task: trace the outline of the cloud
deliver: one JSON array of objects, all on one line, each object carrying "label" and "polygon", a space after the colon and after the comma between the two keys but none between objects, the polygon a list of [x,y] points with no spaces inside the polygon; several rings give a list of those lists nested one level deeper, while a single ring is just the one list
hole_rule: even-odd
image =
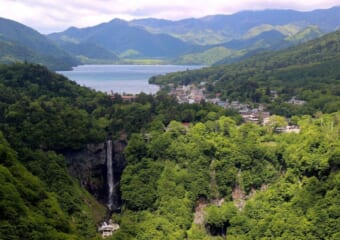
[{"label": "cloud", "polygon": [[82,27],[90,26],[109,21],[114,18],[120,18],[128,20],[138,18],[152,17],[170,19],[180,19],[192,17],[200,17],[215,14],[229,14],[243,10],[254,10],[279,8],[300,10],[304,11],[335,6],[340,5],[340,0],[311,0],[307,1],[303,0],[240,0],[236,1],[218,0],[212,0],[208,1],[204,0],[187,1],[179,0],[75,0],[61,0],[57,1],[39,0],[1,0],[0,16],[18,21],[34,28],[44,33],[56,31],[61,31],[71,26]]}]

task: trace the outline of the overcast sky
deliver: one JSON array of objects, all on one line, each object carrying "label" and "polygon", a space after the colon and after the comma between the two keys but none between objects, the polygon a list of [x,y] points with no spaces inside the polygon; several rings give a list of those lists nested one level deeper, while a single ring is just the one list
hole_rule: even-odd
[{"label": "overcast sky", "polygon": [[134,19],[150,17],[176,20],[191,17],[200,17],[215,14],[230,14],[244,10],[281,9],[293,9],[303,11],[308,11],[316,9],[325,9],[334,6],[340,6],[340,0],[189,0],[96,0],[1,0],[0,9],[0,16],[20,22],[33,28],[42,33],[48,33],[62,31],[71,26],[82,27],[91,26],[117,18],[129,20]]}]

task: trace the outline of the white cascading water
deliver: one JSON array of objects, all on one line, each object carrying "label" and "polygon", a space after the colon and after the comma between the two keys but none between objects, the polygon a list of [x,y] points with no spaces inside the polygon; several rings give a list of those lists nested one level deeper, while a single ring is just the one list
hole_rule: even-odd
[{"label": "white cascading water", "polygon": [[108,191],[108,207],[111,211],[113,203],[113,199],[114,181],[113,177],[112,160],[112,142],[113,141],[109,140],[107,142],[107,163],[107,173]]}]

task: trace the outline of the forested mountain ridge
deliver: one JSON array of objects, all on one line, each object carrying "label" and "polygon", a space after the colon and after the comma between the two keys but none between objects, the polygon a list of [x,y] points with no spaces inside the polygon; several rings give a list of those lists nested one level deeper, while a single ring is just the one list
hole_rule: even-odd
[{"label": "forested mountain ridge", "polygon": [[[138,59],[144,64],[150,58],[162,63],[191,64],[205,64],[209,65],[222,61],[226,58],[225,62],[237,61],[261,51],[282,49],[312,39],[339,28],[340,7],[335,7],[330,9],[307,12],[300,12],[289,10],[246,11],[229,15],[216,15],[195,19],[191,18],[177,21],[172,21],[160,19],[144,19],[128,21],[117,19],[91,27],[83,28],[72,27],[63,32],[50,34],[47,36],[71,54],[75,54],[81,62],[90,62],[107,61],[124,63]],[[94,55],[87,52],[86,48],[82,48],[82,44],[86,44],[92,53],[95,46],[102,48],[101,54]],[[118,55],[120,60],[113,56],[110,61],[109,53]],[[103,53],[104,48],[107,54]],[[322,21],[319,19],[327,19]]]},{"label": "forested mountain ridge", "polygon": [[60,43],[64,41],[72,41],[76,43],[85,43],[83,42],[93,43],[105,48],[117,54],[123,54],[130,50],[135,51],[136,56],[147,58],[147,57],[160,58],[170,58],[182,54],[190,48],[190,44],[185,43],[180,40],[165,34],[152,34],[139,27],[131,26],[126,21],[115,19],[107,23],[100,24],[96,26],[81,29],[75,28],[70,28],[64,32],[51,34],[48,37],[53,40]]},{"label": "forested mountain ridge", "polygon": [[299,12],[288,10],[247,11],[229,15],[217,15],[196,19],[186,19],[178,21],[172,21],[153,19],[147,19],[128,21],[117,19],[91,27],[81,28],[71,27],[64,32],[48,34],[46,37],[26,26],[6,19],[1,19],[0,44],[1,61],[5,63],[17,61],[25,61],[44,64],[51,69],[66,69],[80,63],[92,64],[105,63],[135,63],[139,64],[148,63],[202,64],[207,65],[219,63],[236,61],[251,56],[260,51],[282,49],[318,37],[339,27],[339,6],[330,9],[307,12]]},{"label": "forested mountain ridge", "polygon": [[[64,149],[77,149],[82,147],[88,142],[97,142],[105,137],[105,132],[98,127],[83,104],[87,101],[87,97],[93,101],[104,94],[97,94],[72,82],[61,76],[49,71],[44,67],[36,65],[20,64],[0,66],[0,102],[1,160],[1,169],[3,173],[1,180],[1,198],[0,239],[94,239],[96,235],[95,225],[104,217],[105,209],[90,194],[80,187],[79,182],[69,175],[65,158],[60,152]],[[91,109],[91,105],[86,103],[87,109]]]},{"label": "forested mountain ridge", "polygon": [[[96,224],[104,218],[103,208],[79,186],[78,180],[68,174],[68,163],[62,153],[66,150],[82,149],[88,143],[98,143],[127,134],[128,145],[125,151],[127,166],[123,172],[120,187],[123,204],[121,213],[112,215],[113,220],[121,225],[111,239],[223,239],[226,234],[229,239],[256,239],[263,238],[288,239],[294,237],[316,239],[337,239],[339,231],[339,146],[340,120],[339,112],[309,116],[294,117],[294,122],[300,126],[300,133],[277,134],[275,130],[282,122],[276,123],[277,116],[273,116],[266,127],[250,123],[242,124],[236,113],[208,103],[196,104],[177,104],[174,98],[164,95],[150,96],[142,94],[132,103],[123,102],[118,95],[113,98],[80,86],[55,73],[50,72],[44,67],[27,64],[0,66],[1,115],[0,129],[3,134],[0,138],[0,172],[1,216],[0,233],[1,239],[97,239]],[[194,210],[199,205],[203,216],[200,221],[194,221]],[[242,198],[234,198],[236,190]]]},{"label": "forested mountain ridge", "polygon": [[[19,239],[45,240],[80,239],[102,239],[96,228],[101,221],[111,218],[121,226],[110,239],[120,240],[133,239],[243,240],[268,239],[340,239],[340,233],[340,71],[340,30],[321,38],[278,53],[263,53],[239,63],[154,77],[150,80],[165,85],[194,84],[204,86],[211,97],[248,102],[254,105],[264,104],[273,114],[266,125],[243,122],[236,111],[203,101],[199,104],[178,104],[175,98],[160,92],[155,96],[140,94],[132,102],[126,102],[117,94],[112,96],[83,87],[40,65],[24,63],[0,65],[0,239],[8,240]],[[126,167],[115,187],[120,194],[121,205],[105,212],[108,195],[107,153],[104,142],[115,140],[122,141],[127,144],[122,157]],[[101,145],[92,151],[105,156],[92,167],[84,154],[70,160],[69,154],[89,151],[88,145]],[[292,96],[307,101],[303,106],[286,103]],[[279,129],[292,124],[296,125],[297,132],[280,133]],[[13,50],[26,55],[35,52],[14,46]],[[82,52],[81,46],[70,45],[74,52]],[[103,56],[110,58],[110,54],[97,45]],[[73,172],[83,170],[83,180]],[[102,175],[93,175],[93,167]],[[280,38],[275,31],[267,34]],[[8,40],[4,40],[6,46],[13,46]],[[102,191],[105,199],[97,192]]]},{"label": "forested mountain ridge", "polygon": [[[199,70],[176,73],[151,78],[149,82],[164,85],[169,83],[182,84],[198,84],[205,81],[207,92],[213,94],[219,93],[222,99],[239,100],[244,102],[265,103],[270,107],[273,112],[282,115],[291,115],[307,113],[310,114],[318,110],[325,112],[331,112],[339,110],[339,79],[340,73],[338,67],[340,60],[340,30],[318,39],[305,43],[293,48],[274,53],[270,52],[258,55],[234,64],[216,66]],[[307,104],[303,106],[294,106],[284,103],[293,96],[297,96],[301,99],[306,100]],[[280,97],[271,102],[271,91],[276,91]]]},{"label": "forested mountain ridge", "polygon": [[0,63],[22,62],[26,61],[45,65],[51,69],[56,69],[60,70],[65,69],[69,69],[73,66],[77,65],[78,61],[59,48],[55,45],[43,35],[32,29],[24,25],[14,21],[2,18],[0,18]]},{"label": "forested mountain ridge", "polygon": [[[0,182],[0,238],[9,240],[18,239],[97,239],[96,228],[100,221],[106,220],[104,206],[98,203],[106,204],[107,198],[94,199],[86,190],[91,190],[92,181],[107,193],[105,156],[102,163],[96,163],[97,171],[103,175],[99,177],[87,175],[91,170],[88,165],[84,167],[87,182],[80,182],[84,179],[76,179],[77,174],[71,168],[67,153],[79,151],[89,151],[88,144],[102,144],[109,139],[114,140],[125,135],[129,137],[132,133],[152,129],[159,132],[172,120],[197,122],[208,118],[208,113],[218,116],[225,116],[227,111],[213,105],[178,105],[174,99],[168,96],[162,95],[155,97],[142,94],[132,103],[124,103],[118,95],[113,99],[105,94],[82,87],[60,75],[49,71],[41,65],[18,64],[0,65],[0,169],[1,173]],[[72,166],[90,162],[82,155],[79,161]],[[233,113],[237,121],[237,114]]]},{"label": "forested mountain ridge", "polygon": [[237,126],[231,119],[224,117],[202,123],[193,124],[188,128],[177,122],[171,122],[165,132],[153,133],[151,138],[145,139],[144,133],[133,135],[126,150],[127,166],[122,177],[122,196],[125,201],[126,207],[122,214],[113,216],[120,223],[121,228],[111,239],[203,239],[207,240],[238,239],[337,239],[339,235],[339,182],[339,116],[339,112],[333,114],[320,116],[315,119],[309,116],[296,119],[301,129],[300,133],[277,134],[273,130],[274,124],[264,127],[250,123]]},{"label": "forested mountain ridge", "polygon": [[317,10],[306,12],[301,12],[290,10],[274,10],[252,11],[245,11],[229,15],[212,15],[196,19],[192,18],[175,21],[171,21],[159,19],[141,19],[131,21],[131,24],[144,27],[152,32],[165,33],[178,37],[183,40],[190,41],[202,45],[222,43],[229,41],[233,39],[238,39],[246,36],[257,28],[257,34],[274,27],[281,27],[277,29],[286,35],[291,35],[311,25],[317,25],[322,31],[329,32],[333,31],[339,28],[339,23],[340,7],[334,7],[329,9]]}]

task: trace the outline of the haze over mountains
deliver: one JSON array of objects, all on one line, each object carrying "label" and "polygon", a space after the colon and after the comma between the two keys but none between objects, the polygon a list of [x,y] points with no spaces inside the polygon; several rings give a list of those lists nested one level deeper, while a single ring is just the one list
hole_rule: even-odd
[{"label": "haze over mountains", "polygon": [[144,19],[129,21],[114,19],[109,22],[86,28],[79,28],[71,27],[63,32],[50,34],[45,36],[23,25],[10,20],[0,19],[0,62],[26,61],[44,64],[53,69],[65,69],[80,63],[165,63],[188,64],[211,64],[232,62],[247,57],[264,50],[273,50],[282,49],[315,38],[339,28],[340,24],[340,7],[335,7],[330,9],[307,12],[301,12],[290,10],[245,11],[231,15],[216,15],[195,19],[191,18],[178,21],[173,21],[158,19]]}]

